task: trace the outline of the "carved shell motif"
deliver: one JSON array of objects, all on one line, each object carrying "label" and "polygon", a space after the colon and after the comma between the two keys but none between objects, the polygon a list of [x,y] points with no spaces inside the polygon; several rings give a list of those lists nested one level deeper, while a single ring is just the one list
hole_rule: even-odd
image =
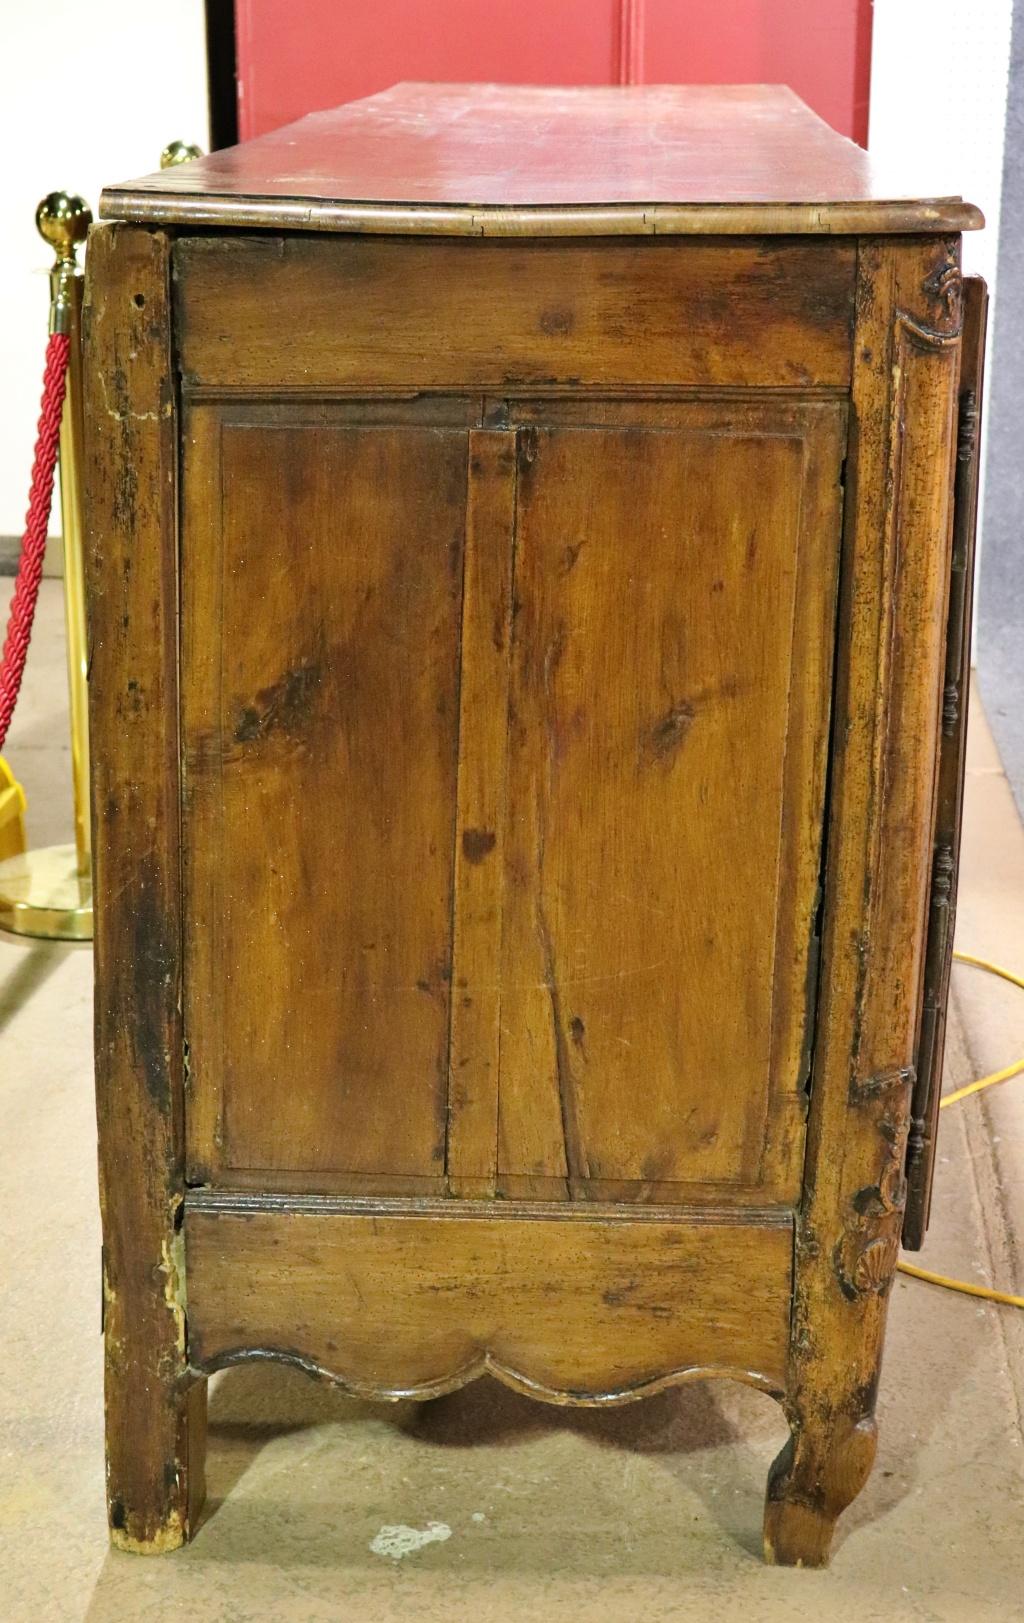
[{"label": "carved shell motif", "polygon": [[876,1184],[859,1189],[852,1200],[851,1222],[835,1251],[835,1265],[840,1285],[847,1297],[884,1293],[892,1280],[898,1263],[900,1229],[907,1191],[905,1164],[913,1073],[908,1069],[896,1069],[882,1073],[859,1086],[853,1096],[859,1107],[872,1113],[881,1151]]},{"label": "carved shell motif", "polygon": [[879,1293],[886,1288],[894,1274],[898,1260],[899,1244],[895,1236],[883,1236],[870,1242],[860,1254],[855,1262],[852,1275],[852,1281],[857,1291],[865,1293],[872,1292]]},{"label": "carved shell motif", "polygon": [[961,331],[963,286],[957,245],[954,240],[944,244],[942,256],[935,267],[925,279],[922,290],[931,307],[931,315],[937,332],[951,335]]}]

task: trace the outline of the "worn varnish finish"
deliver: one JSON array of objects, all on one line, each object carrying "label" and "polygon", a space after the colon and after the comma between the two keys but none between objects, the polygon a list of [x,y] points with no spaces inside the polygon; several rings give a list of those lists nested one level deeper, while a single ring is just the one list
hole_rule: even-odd
[{"label": "worn varnish finish", "polygon": [[[868,1476],[885,1313],[912,1171],[911,1239],[923,1232],[946,971],[936,879],[955,886],[963,641],[972,534],[971,398],[980,386],[981,302],[970,295],[962,376],[959,228],[973,210],[879,191],[867,170],[784,97],[580,92],[534,132],[535,93],[500,93],[507,168],[468,167],[492,149],[485,98],[447,92],[448,134],[395,119],[406,91],[344,115],[345,160],[315,119],[292,138],[302,220],[268,169],[279,138],[107,197],[129,222],[96,228],[89,254],[90,579],[98,919],[97,1072],[104,1216],[110,1514],[114,1539],[129,1549],[166,1550],[191,1535],[201,1497],[204,1377],[226,1363],[280,1357],[367,1395],[446,1392],[485,1370],[549,1402],[613,1404],[697,1375],[730,1374],[772,1391],[786,1407],[792,1439],[771,1473],[764,1535],[769,1560],[822,1564],[837,1516]],[[605,168],[584,177],[564,130],[609,118]],[[700,240],[624,241],[667,224]],[[351,222],[363,236],[281,235]],[[766,118],[772,178],[750,139]],[[408,203],[392,195],[404,139]],[[568,157],[563,171],[538,156],[557,139]],[[701,156],[717,120],[718,171]]]},{"label": "worn varnish finish", "polygon": [[[613,240],[511,243],[238,236],[186,238],[174,250],[181,360],[188,386],[208,390],[332,392],[342,388],[425,389],[563,384],[617,387],[737,386],[844,387],[849,383],[855,256],[850,242],[624,242]],[[290,343],[281,347],[280,310],[285,303],[292,312]]]},{"label": "worn varnish finish", "polygon": [[[741,1203],[795,1202],[800,1188],[834,623],[844,411],[841,405],[594,403],[594,423],[568,402],[534,408],[558,426],[517,425],[527,404],[509,405],[504,429],[463,430],[409,404],[400,427],[351,401],[331,423],[288,404],[266,412],[202,404],[185,412],[182,653],[185,852],[185,1022],[189,1046],[189,1180],[247,1188],[282,1172],[290,1189],[379,1188],[484,1193],[652,1200],[724,1195]],[[727,1047],[706,1000],[736,1000]]]},{"label": "worn varnish finish", "polygon": [[[842,410],[834,406],[619,410],[619,425],[520,429],[502,924],[499,1182],[509,1192],[567,1181],[570,1191],[670,1198],[671,1185],[691,1184],[791,1202],[799,1191],[805,1075],[801,1068],[810,1015],[806,996],[818,878],[838,551]],[[721,1000],[732,1007],[727,1037],[706,1010]]]},{"label": "worn varnish finish", "polygon": [[497,1181],[496,1153],[502,1033],[502,928],[505,882],[505,836],[507,816],[507,752],[517,484],[516,440],[509,433],[483,430],[469,435],[470,496],[466,524],[459,707],[459,762],[458,809],[454,839],[455,890],[452,930],[454,984],[451,1004],[446,1171],[450,1193],[494,1195]]},{"label": "worn varnish finish", "polygon": [[821,986],[803,1199],[797,1219],[793,1338],[786,1404],[792,1428],[791,1443],[772,1469],[765,1526],[765,1552],[771,1560],[818,1565],[827,1559],[835,1518],[863,1486],[877,1446],[874,1409],[888,1294],[898,1258],[927,894],[949,561],[954,425],[962,313],[957,240],[922,243],[861,245],[847,516]]},{"label": "worn varnish finish", "polygon": [[954,197],[923,197],[911,179],[881,171],[876,158],[830,128],[786,87],[681,85],[575,89],[531,86],[404,84],[359,102],[315,115],[238,147],[103,192],[100,215],[223,229],[250,225],[297,230],[484,235],[559,235],[894,232],[971,229],[982,222],[978,210]]},{"label": "worn varnish finish", "polygon": [[190,1340],[191,1361],[205,1371],[254,1358],[280,1356],[328,1374],[356,1394],[435,1397],[487,1371],[520,1390],[561,1403],[615,1404],[697,1374],[727,1373],[777,1393],[785,1386],[793,1251],[791,1221],[779,1217],[651,1211],[640,1222],[612,1208],[587,1208],[568,1221],[558,1208],[464,1201],[396,1207],[377,1200],[366,1212],[296,1199],[271,1206],[252,1198],[198,1197],[186,1217],[190,1300],[197,1330]]},{"label": "worn varnish finish", "polygon": [[467,465],[466,431],[432,425],[297,424],[290,413],[262,425],[230,410],[199,406],[186,413],[182,554],[184,595],[182,658],[185,801],[185,1012],[189,1049],[189,1177],[198,1183],[243,1173],[319,1170],[440,1178],[444,1161],[458,712],[456,697]]},{"label": "worn varnish finish", "polygon": [[930,1209],[942,1074],[945,1018],[953,950],[960,845],[970,667],[975,533],[977,512],[987,291],[980,278],[970,277],[964,281],[964,328],[958,409],[953,542],[940,736],[929,915],[917,1064],[908,1147],[908,1196],[903,1233],[904,1247],[918,1250],[924,1242]]},{"label": "worn varnish finish", "polygon": [[206,1383],[194,1385],[187,1365],[184,1243],[184,1119],[178,828],[176,476],[178,450],[169,307],[169,243],[165,236],[114,226],[92,234],[84,323],[90,363],[85,369],[89,432],[87,566],[95,889],[100,900],[96,915],[96,1078],[102,1218],[108,1506],[112,1541],[124,1549],[171,1549],[190,1536],[203,1499]]}]

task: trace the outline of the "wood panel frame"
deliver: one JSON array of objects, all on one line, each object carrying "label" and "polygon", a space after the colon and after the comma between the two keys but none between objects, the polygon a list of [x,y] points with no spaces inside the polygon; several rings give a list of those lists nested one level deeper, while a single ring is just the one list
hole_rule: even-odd
[{"label": "wood panel frame", "polygon": [[792,1436],[770,1475],[765,1524],[766,1557],[784,1564],[825,1565],[836,1517],[862,1488],[876,1449],[875,1405],[888,1297],[895,1271],[906,1195],[905,1165],[925,935],[950,557],[956,402],[962,321],[960,239],[863,240],[859,246],[853,389],[854,426],[849,457],[836,719],[826,879],[821,989],[803,1196],[797,1220],[791,1360],[785,1404]]},{"label": "wood panel frame", "polygon": [[172,358],[169,238],[164,234],[115,224],[90,232],[83,327],[86,350],[86,558],[95,912],[95,1045],[103,1270],[108,1514],[111,1540],[122,1549],[144,1552],[174,1549],[194,1532],[204,1495],[206,1388],[188,1368],[184,1246],[184,1061],[181,1016],[180,853],[177,658],[178,595],[177,548],[178,422]]},{"label": "wood panel frame", "polygon": [[983,279],[973,276],[964,279],[964,307],[955,476],[949,612],[946,647],[941,736],[937,774],[934,850],[916,1070],[907,1158],[908,1197],[901,1241],[905,1249],[921,1249],[927,1230],[935,1165],[942,1080],[945,1030],[955,928],[967,738],[976,524],[978,507],[985,338],[989,297]]},{"label": "wood panel frame", "polygon": [[[848,388],[854,306],[855,248],[849,239],[746,239],[535,241],[502,242],[372,237],[231,236],[181,238],[174,250],[176,316],[181,370],[188,389],[309,392],[347,389],[505,391],[553,384],[590,389],[677,387]],[[289,343],[281,345],[279,311],[289,309]]]}]

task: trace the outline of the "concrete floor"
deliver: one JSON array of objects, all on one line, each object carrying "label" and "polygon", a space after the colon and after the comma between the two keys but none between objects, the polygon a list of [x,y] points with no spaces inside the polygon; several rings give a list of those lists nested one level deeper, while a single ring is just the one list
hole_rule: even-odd
[{"label": "concrete floor", "polygon": [[[212,1383],[209,1466],[210,1514],[189,1550],[154,1560],[108,1552],[103,1502],[99,1253],[90,1050],[91,952],[0,937],[0,1252],[3,1286],[0,1344],[5,1374],[0,1400],[0,1623],[122,1623],[182,1616],[208,1623],[419,1618],[606,1623],[670,1620],[953,1620],[1024,1619],[1024,1316],[900,1278],[893,1293],[876,1472],[841,1524],[832,1568],[823,1574],[764,1569],[758,1556],[764,1475],[786,1431],[770,1398],[729,1382],[692,1385],[610,1413],[551,1410],[485,1381],[434,1404],[385,1406],[351,1401],[287,1368],[231,1369]],[[934,1220],[924,1265],[1024,1292],[1024,1084],[1011,1083],[946,1115]],[[959,944],[1018,968],[1024,967],[1024,832],[981,714],[972,734]],[[24,694],[8,749],[29,794],[33,844],[70,837],[59,584],[47,582]],[[1024,1051],[1024,995],[967,968],[957,969],[946,1084],[955,1085]],[[434,1535],[403,1556],[403,1542],[402,1527]]]}]

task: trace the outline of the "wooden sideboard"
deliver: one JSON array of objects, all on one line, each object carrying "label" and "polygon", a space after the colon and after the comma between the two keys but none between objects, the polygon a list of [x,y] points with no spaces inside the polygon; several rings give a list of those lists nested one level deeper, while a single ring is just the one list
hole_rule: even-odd
[{"label": "wooden sideboard", "polygon": [[410,85],[107,193],[88,248],[86,305],[90,655],[97,905],[97,1077],[104,1240],[109,1505],[113,1541],[140,1552],[174,1548],[193,1533],[202,1502],[206,1376],[230,1363],[279,1357],[364,1395],[432,1397],[486,1372],[552,1403],[618,1404],[686,1379],[727,1374],[777,1396],[792,1430],[769,1481],[764,1541],[769,1560],[823,1564],[836,1518],[869,1474],[886,1304],[901,1239],[921,1244],[930,1193],[958,844],[984,289],[960,274],[960,232],[982,223],[972,206],[893,187],[788,92],[764,87],[570,91]]}]

